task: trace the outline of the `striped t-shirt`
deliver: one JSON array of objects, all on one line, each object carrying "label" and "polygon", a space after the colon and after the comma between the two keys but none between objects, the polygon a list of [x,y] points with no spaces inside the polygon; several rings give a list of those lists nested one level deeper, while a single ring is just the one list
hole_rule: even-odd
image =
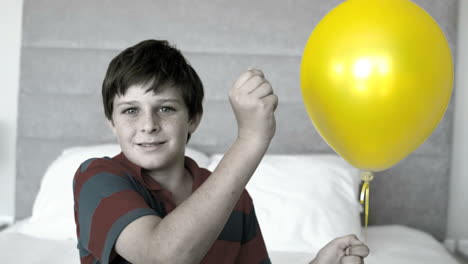
[{"label": "striped t-shirt", "polygon": [[[119,263],[129,263],[115,252],[114,246],[120,232],[130,223],[140,217],[147,215],[156,215],[163,218],[175,208],[171,193],[164,189],[138,166],[129,161],[121,152],[120,154],[112,158],[107,157],[90,159],[82,163],[76,173],[73,181],[75,222],[77,227],[78,247],[80,258],[82,264]],[[252,200],[248,193],[244,190],[221,233],[201,262],[205,264],[216,263],[246,263],[265,264],[270,262],[258,222],[255,213]],[[193,192],[209,177],[211,172],[198,166],[194,160],[185,157],[185,166],[191,173],[193,177]]]}]

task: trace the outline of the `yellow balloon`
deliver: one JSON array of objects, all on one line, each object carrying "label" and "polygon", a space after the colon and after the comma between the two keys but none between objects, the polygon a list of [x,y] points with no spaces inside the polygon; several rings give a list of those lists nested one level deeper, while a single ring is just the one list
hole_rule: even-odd
[{"label": "yellow balloon", "polygon": [[320,134],[334,150],[356,168],[373,172],[384,170],[398,163],[424,142],[431,134],[445,113],[452,93],[453,75],[453,64],[449,45],[442,31],[432,17],[415,4],[407,0],[348,0],[339,5],[325,16],[316,27],[309,38],[303,53],[301,68],[301,85],[303,100],[309,116]]}]

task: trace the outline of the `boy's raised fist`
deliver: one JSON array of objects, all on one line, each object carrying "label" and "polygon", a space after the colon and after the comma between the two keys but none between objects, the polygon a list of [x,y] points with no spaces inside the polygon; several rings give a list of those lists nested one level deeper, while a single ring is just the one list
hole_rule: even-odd
[{"label": "boy's raised fist", "polygon": [[274,113],[278,103],[278,98],[274,93],[272,87],[261,70],[255,69],[250,69],[241,74],[235,82],[229,93],[229,100],[237,120],[238,128],[238,137],[247,140],[251,140],[269,143],[275,133],[276,127],[276,123]]}]

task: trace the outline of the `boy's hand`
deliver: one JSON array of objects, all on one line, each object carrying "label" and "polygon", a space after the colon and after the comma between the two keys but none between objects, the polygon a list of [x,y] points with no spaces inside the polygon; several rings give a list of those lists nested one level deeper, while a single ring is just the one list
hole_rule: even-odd
[{"label": "boy's hand", "polygon": [[369,248],[364,244],[354,235],[347,235],[349,236],[340,237],[335,239],[330,242],[320,250],[316,257],[310,264],[360,264],[365,263],[363,259],[369,255]]},{"label": "boy's hand", "polygon": [[266,143],[268,144],[274,135],[276,128],[276,123],[274,113],[278,103],[278,97],[274,94],[270,83],[266,80],[262,71],[257,69],[251,69],[241,74],[234,84],[229,93],[229,100],[237,120],[238,128],[238,137],[245,140]]}]

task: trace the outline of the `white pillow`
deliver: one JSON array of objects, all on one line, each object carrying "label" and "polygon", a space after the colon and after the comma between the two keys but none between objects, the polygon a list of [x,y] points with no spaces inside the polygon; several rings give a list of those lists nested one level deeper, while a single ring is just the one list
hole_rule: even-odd
[{"label": "white pillow", "polygon": [[[315,255],[321,248],[334,238],[350,234],[355,234],[362,239],[360,220],[360,213],[362,208],[358,200],[359,176],[359,170],[354,168],[339,156],[331,155],[266,155],[262,161],[246,187],[252,197],[265,242],[269,251],[286,251],[309,252]],[[214,155],[208,169],[214,170],[221,159],[222,155]]]},{"label": "white pillow", "polygon": [[[90,158],[95,157],[113,157],[121,152],[119,144],[104,144],[106,145],[83,146],[66,149],[61,154],[48,168],[41,182],[40,189],[34,203],[32,217],[23,222],[18,228],[18,232],[41,238],[50,239],[76,239],[76,228],[74,220],[72,183],[74,175],[81,163]],[[200,166],[205,167],[209,164],[210,159],[207,155],[199,151],[186,147],[186,155],[195,160]]]}]

